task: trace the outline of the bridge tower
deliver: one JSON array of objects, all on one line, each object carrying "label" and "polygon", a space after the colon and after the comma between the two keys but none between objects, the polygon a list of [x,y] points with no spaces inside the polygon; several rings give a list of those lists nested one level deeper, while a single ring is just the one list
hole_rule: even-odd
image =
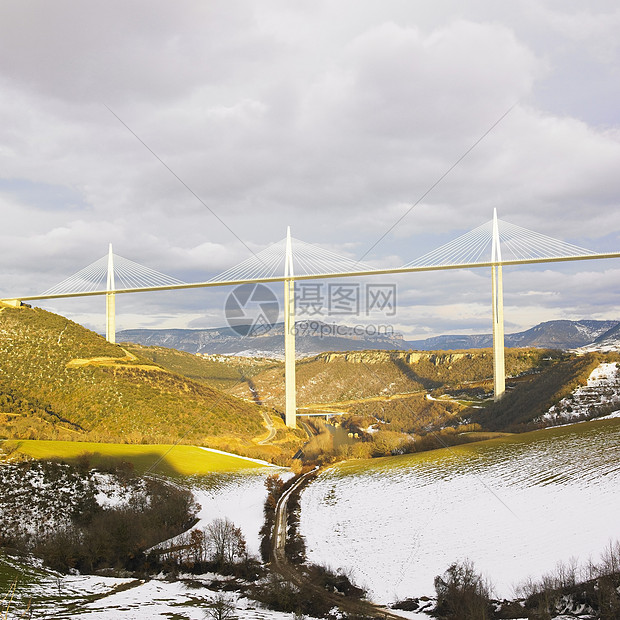
[{"label": "bridge tower", "polygon": [[296,388],[295,365],[295,289],[291,235],[289,226],[287,230],[285,257],[284,308],[285,382],[285,422],[288,428],[296,428]]},{"label": "bridge tower", "polygon": [[109,247],[107,270],[106,317],[106,340],[111,343],[115,343],[115,294],[111,291],[115,291],[114,269],[112,245],[110,242]]},{"label": "bridge tower", "polygon": [[500,400],[505,391],[505,366],[503,288],[502,276],[501,253],[497,215],[496,209],[494,208],[492,242],[492,289],[493,353],[494,395],[494,401]]}]

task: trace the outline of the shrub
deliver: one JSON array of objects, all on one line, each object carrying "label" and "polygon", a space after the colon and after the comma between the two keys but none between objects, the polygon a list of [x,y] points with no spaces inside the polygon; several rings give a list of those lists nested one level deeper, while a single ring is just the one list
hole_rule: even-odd
[{"label": "shrub", "polygon": [[235,603],[227,598],[223,594],[219,594],[216,598],[206,606],[206,617],[215,620],[236,620],[237,616],[235,615],[236,607]]},{"label": "shrub", "polygon": [[480,574],[476,573],[473,563],[468,560],[451,565],[442,576],[436,576],[434,582],[437,598],[436,615],[444,620],[486,620],[492,618],[491,593],[491,586]]}]

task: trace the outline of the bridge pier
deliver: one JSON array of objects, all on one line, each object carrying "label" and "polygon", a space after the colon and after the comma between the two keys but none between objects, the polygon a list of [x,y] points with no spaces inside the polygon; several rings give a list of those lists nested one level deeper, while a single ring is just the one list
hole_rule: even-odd
[{"label": "bridge pier", "polygon": [[295,299],[294,295],[295,287],[293,266],[292,245],[290,231],[290,226],[287,230],[285,258],[284,304],[284,334],[285,356],[285,422],[287,427],[296,428],[296,388],[295,365]]},{"label": "bridge pier", "polygon": [[492,248],[492,260],[495,264],[492,267],[492,289],[493,353],[494,395],[494,400],[497,401],[501,399],[505,392],[505,366],[503,288],[500,244],[496,210],[494,210]]},{"label": "bridge pier", "polygon": [[106,312],[106,340],[111,343],[115,343],[115,294],[110,291],[115,291],[114,271],[112,245],[110,242],[109,246],[107,275]]}]

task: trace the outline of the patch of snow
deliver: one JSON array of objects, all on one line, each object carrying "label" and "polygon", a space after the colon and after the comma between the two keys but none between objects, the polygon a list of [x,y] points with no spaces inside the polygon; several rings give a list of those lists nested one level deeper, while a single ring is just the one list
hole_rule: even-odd
[{"label": "patch of snow", "polygon": [[247,349],[233,353],[229,353],[230,357],[245,357],[260,358],[271,359],[275,360],[280,361],[284,360],[284,353],[279,351],[268,351],[256,349]]},{"label": "patch of snow", "polygon": [[379,432],[379,428],[374,424],[366,428],[359,429],[363,432],[371,435],[376,433]]},{"label": "patch of snow", "polygon": [[620,411],[616,411],[604,416],[596,419],[601,420],[605,420],[609,419],[620,418]]},{"label": "patch of snow", "polygon": [[260,604],[235,592],[222,593],[214,589],[211,583],[212,575],[198,576],[172,581],[162,579],[138,580],[86,575],[77,577],[57,575],[51,572],[38,583],[25,583],[19,590],[19,598],[14,602],[13,611],[7,618],[15,619],[25,617],[22,613],[31,597],[34,601],[35,617],[52,617],[58,620],[78,619],[83,620],[99,620],[138,619],[167,620],[172,617],[189,620],[205,620],[205,606],[223,594],[228,602],[234,605],[236,617],[251,620],[290,620],[291,614],[263,609]]},{"label": "patch of snow", "polygon": [[216,449],[199,446],[199,448],[205,451],[222,455],[224,455],[251,462],[252,462],[266,466],[266,467],[279,468],[279,466],[274,465],[266,461],[243,456],[240,456],[236,454],[218,450]]},{"label": "patch of snow", "polygon": [[[252,555],[258,556],[260,552],[260,537],[259,532],[264,520],[263,511],[267,493],[265,482],[267,476],[277,473],[285,480],[294,474],[288,470],[281,468],[275,472],[271,468],[239,474],[225,474],[195,479],[190,488],[200,508],[197,516],[198,522],[181,537],[195,529],[203,529],[217,518],[227,518],[240,528],[246,541],[248,552]],[[158,547],[175,546],[178,536],[156,546]]]},{"label": "patch of snow", "polygon": [[144,497],[146,494],[146,485],[144,479],[136,479],[123,483],[116,477],[110,474],[93,471],[90,475],[96,485],[97,491],[95,498],[98,504],[103,508],[122,508],[128,506],[138,493]]},{"label": "patch of snow", "polygon": [[383,393],[390,393],[396,384],[396,382],[391,382],[391,383],[380,391]]},{"label": "patch of snow", "polygon": [[593,330],[578,322],[577,321],[574,325],[577,332],[586,337],[590,339],[593,339],[597,337],[596,330]]},{"label": "patch of snow", "polygon": [[605,353],[614,352],[620,350],[620,339],[614,338],[607,338],[601,343],[586,345],[575,350],[579,353],[594,352],[600,352]]}]

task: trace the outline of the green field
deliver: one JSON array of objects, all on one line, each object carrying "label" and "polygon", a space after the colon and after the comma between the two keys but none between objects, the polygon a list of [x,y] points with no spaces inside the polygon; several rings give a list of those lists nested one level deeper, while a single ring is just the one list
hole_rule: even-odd
[{"label": "green field", "polygon": [[86,454],[93,466],[107,465],[112,461],[125,461],[133,464],[137,473],[154,473],[173,476],[203,475],[218,472],[234,472],[242,470],[262,468],[264,465],[232,455],[210,452],[195,446],[157,444],[153,445],[139,444],[121,444],[40,440],[15,440],[6,442],[5,450],[15,447],[15,452],[37,459],[58,459],[68,461],[76,460]]}]

